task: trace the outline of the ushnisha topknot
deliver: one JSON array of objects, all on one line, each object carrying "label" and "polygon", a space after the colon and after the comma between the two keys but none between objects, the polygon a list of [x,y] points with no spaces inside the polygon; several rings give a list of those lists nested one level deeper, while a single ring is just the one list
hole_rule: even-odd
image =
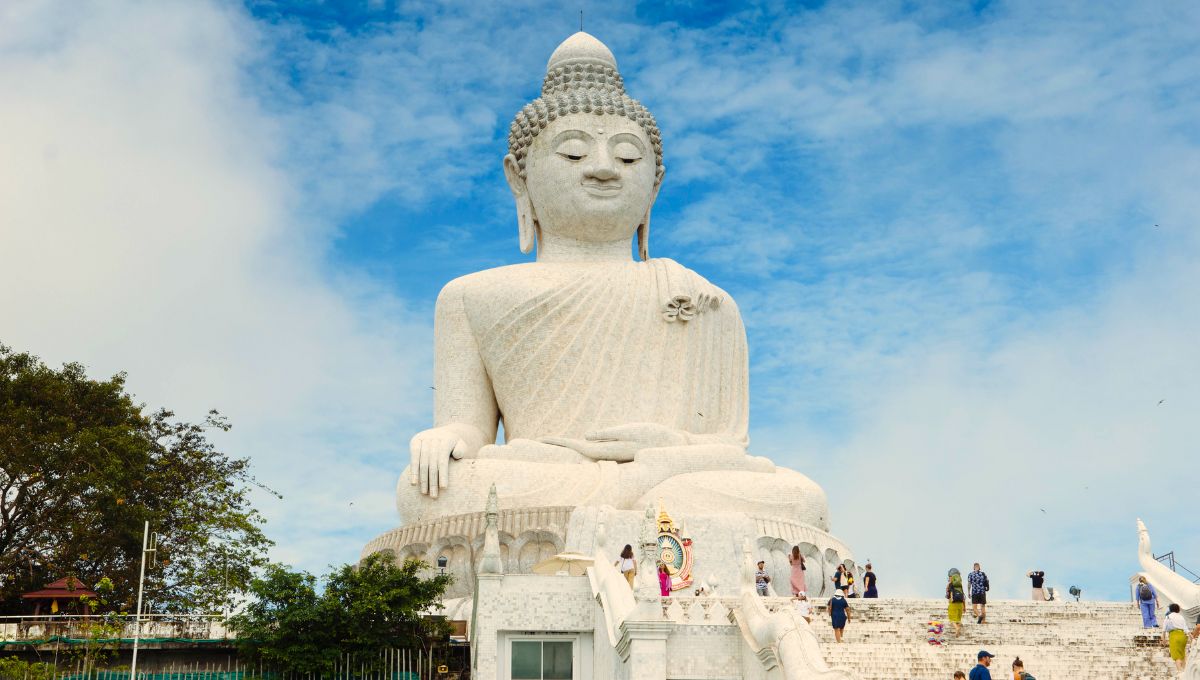
[{"label": "ushnisha topknot", "polygon": [[657,170],[661,174],[663,166],[661,136],[654,118],[642,104],[627,95],[613,55],[604,44],[589,34],[581,31],[571,36],[558,46],[548,61],[541,97],[525,105],[516,115],[510,126],[509,152],[514,155],[524,178],[527,151],[534,138],[551,122],[561,116],[581,112],[624,116],[635,122],[644,130],[654,150]]}]

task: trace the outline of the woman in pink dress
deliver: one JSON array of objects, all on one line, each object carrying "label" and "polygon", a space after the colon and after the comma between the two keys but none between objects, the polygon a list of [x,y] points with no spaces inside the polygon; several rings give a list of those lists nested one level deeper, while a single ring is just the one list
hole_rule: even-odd
[{"label": "woman in pink dress", "polygon": [[805,571],[806,570],[805,561],[798,546],[793,546],[791,553],[789,557],[789,562],[791,567],[790,584],[793,597],[806,592]]},{"label": "woman in pink dress", "polygon": [[665,563],[659,563],[658,575],[660,587],[660,592],[663,597],[668,597],[671,593],[671,576]]}]

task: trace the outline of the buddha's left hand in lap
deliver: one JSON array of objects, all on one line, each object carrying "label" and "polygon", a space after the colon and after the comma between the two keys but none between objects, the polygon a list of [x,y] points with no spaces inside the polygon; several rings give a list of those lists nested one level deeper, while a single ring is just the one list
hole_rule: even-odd
[{"label": "buddha's left hand in lap", "polygon": [[631,423],[622,425],[595,430],[586,434],[584,439],[557,437],[546,437],[539,440],[545,443],[568,448],[594,460],[603,460],[619,462],[628,462],[633,460],[636,453],[643,449],[686,445],[692,442],[687,432],[655,423]]}]

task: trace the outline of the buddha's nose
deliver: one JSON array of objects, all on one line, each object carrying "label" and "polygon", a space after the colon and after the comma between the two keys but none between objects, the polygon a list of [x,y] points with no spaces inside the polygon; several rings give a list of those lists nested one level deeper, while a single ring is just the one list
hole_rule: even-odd
[{"label": "buddha's nose", "polygon": [[615,165],[615,160],[611,155],[603,153],[596,154],[594,163],[590,170],[590,175],[597,180],[605,181],[619,178],[619,173]]}]

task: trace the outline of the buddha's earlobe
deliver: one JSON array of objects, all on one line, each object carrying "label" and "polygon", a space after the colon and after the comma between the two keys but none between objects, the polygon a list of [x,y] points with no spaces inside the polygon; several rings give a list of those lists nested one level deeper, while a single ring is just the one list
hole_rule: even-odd
[{"label": "buddha's earlobe", "polygon": [[522,253],[530,253],[537,244],[537,223],[525,181],[521,174],[520,168],[516,158],[513,154],[509,154],[504,157],[503,166],[506,179],[514,196],[518,219],[519,245]]},{"label": "buddha's earlobe", "polygon": [[518,220],[519,244],[521,252],[527,254],[533,250],[537,241],[537,225],[531,203],[527,195],[516,197]]},{"label": "buddha's earlobe", "polygon": [[648,248],[651,211],[661,185],[665,170],[665,166],[659,166],[653,192],[650,204],[642,221],[637,228],[638,250],[640,259],[646,262],[649,258],[649,252]]}]

